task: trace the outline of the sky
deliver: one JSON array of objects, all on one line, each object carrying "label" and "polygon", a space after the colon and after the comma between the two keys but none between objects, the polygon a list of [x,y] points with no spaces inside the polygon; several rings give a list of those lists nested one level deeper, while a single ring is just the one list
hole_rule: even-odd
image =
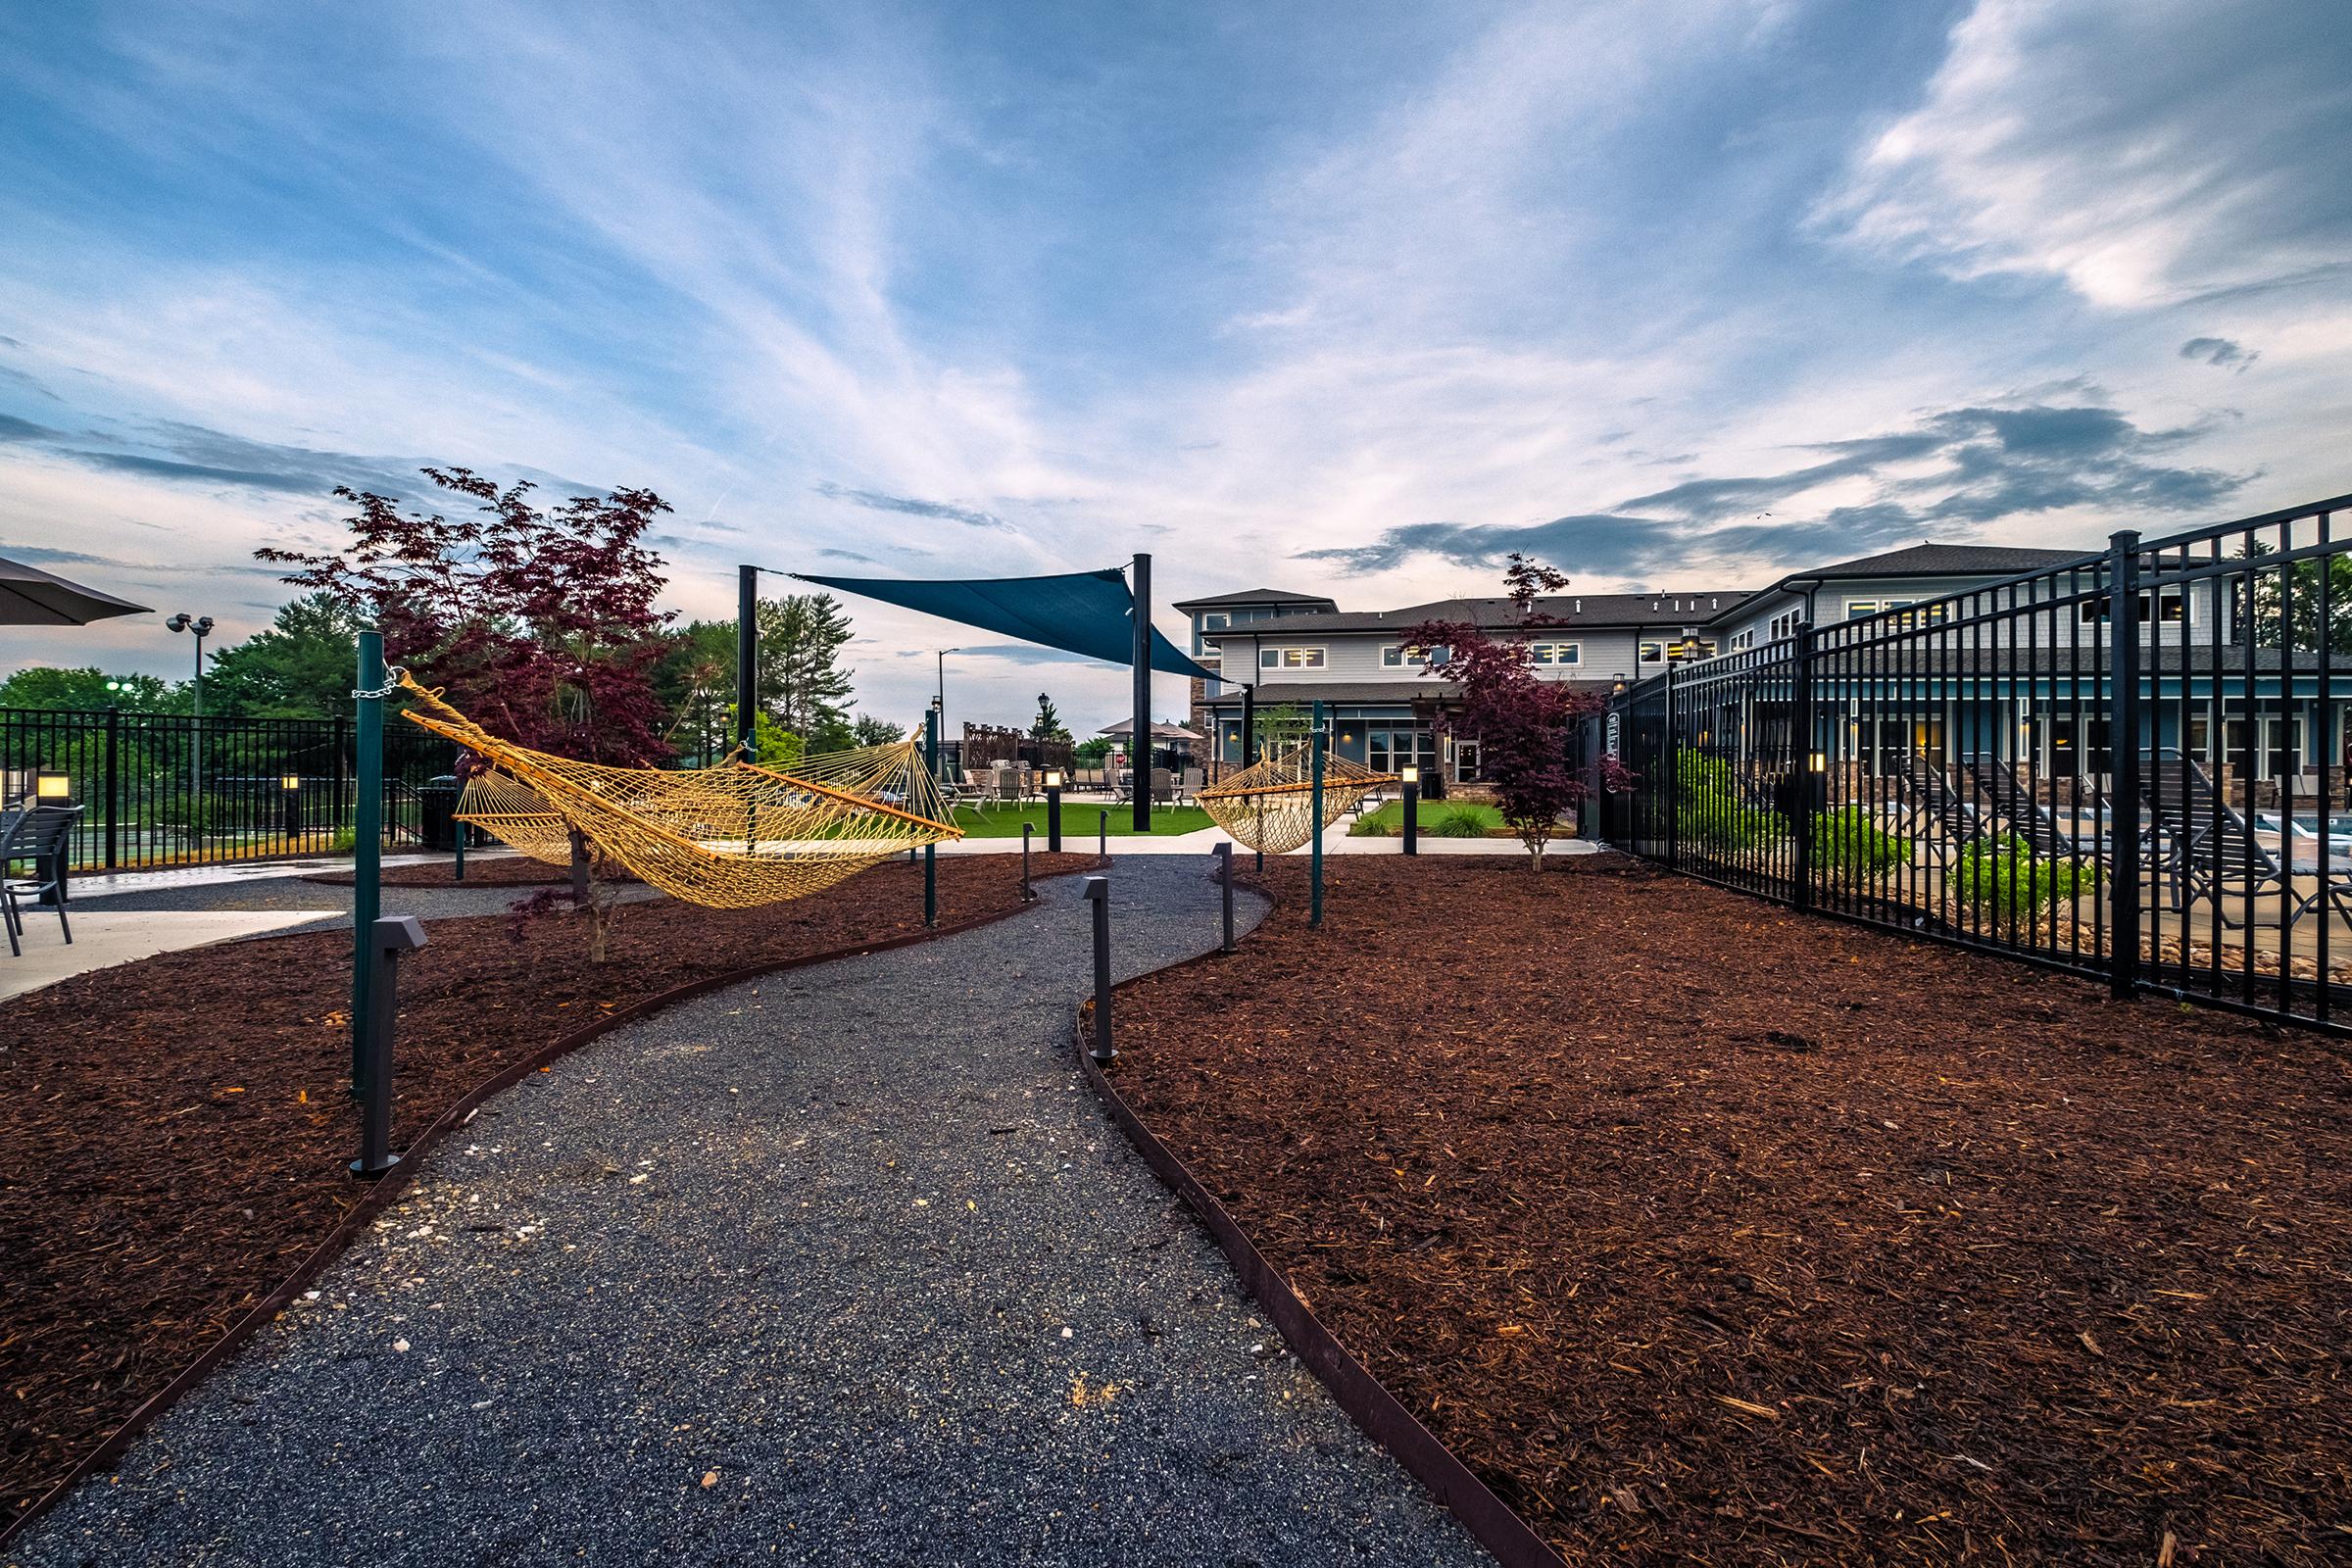
[{"label": "sky", "polygon": [[[1495,590],[1505,552],[1540,555],[1588,590],[1760,587],[1787,570],[1928,539],[2092,547],[2123,526],[2159,532],[2352,492],[2352,33],[2339,0],[1631,0],[1627,3],[726,5],[40,2],[0,12],[0,551],[155,607],[76,631],[0,629],[0,671],[42,662],[184,674],[192,652],[161,619],[181,609],[246,635],[289,593],[251,552],[333,545],[339,483],[426,502],[425,463],[536,481],[551,496],[641,485],[671,502],[658,541],[681,616],[732,614],[735,565],[885,576],[1012,575],[1103,567],[1152,552],[1162,628],[1182,636],[1170,601],[1256,585],[1323,593],[1360,610]],[[1125,673],[854,600],[858,707],[911,720],[946,660],[949,720],[1027,721],[1043,689],[1082,735],[1123,712]]]}]

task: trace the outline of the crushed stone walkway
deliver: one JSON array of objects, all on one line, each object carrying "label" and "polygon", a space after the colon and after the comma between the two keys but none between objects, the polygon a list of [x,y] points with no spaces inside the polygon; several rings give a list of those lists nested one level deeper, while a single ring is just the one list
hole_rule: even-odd
[{"label": "crushed stone walkway", "polygon": [[[728,1564],[1476,1564],[1489,1559],[1415,1482],[1360,1435],[1253,1310],[1211,1242],[1132,1152],[1071,1065],[1070,1011],[1088,983],[1087,920],[1077,878],[1061,879],[1020,915],[938,942],[766,978],[691,1002],[595,1044],[499,1099],[433,1155],[403,1200],[291,1310],[139,1440],[117,1473],[93,1477],[1,1557],[26,1568],[74,1565]],[[1130,974],[1214,946],[1217,893],[1201,862],[1135,858],[1112,871],[1118,970]]]}]

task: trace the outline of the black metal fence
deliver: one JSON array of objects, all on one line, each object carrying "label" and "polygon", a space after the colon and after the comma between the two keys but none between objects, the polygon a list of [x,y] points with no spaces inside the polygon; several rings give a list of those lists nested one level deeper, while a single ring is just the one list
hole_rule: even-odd
[{"label": "black metal fence", "polygon": [[2032,572],[1680,666],[1624,692],[1590,735],[1595,753],[1611,743],[1639,785],[1602,803],[1599,831],[1616,845],[1696,876],[1826,914],[1917,934],[2108,981],[2120,995],[2146,989],[2338,1031],[2352,1020],[2352,544],[2336,532],[2343,498],[2149,541],[2119,533],[2108,550]]},{"label": "black metal fence", "polygon": [[[89,870],[157,868],[349,850],[357,808],[351,719],[203,717],[124,711],[0,709],[0,784],[9,800],[29,792],[39,771],[63,770],[83,812],[71,853],[74,867]],[[455,747],[403,722],[386,724],[383,817],[388,843],[416,844],[424,828],[418,787],[453,768]]]}]

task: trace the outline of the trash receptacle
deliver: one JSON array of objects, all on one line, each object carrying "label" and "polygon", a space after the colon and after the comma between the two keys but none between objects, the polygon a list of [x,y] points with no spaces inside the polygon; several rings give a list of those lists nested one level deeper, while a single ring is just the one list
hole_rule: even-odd
[{"label": "trash receptacle", "polygon": [[417,789],[420,811],[420,835],[426,851],[455,851],[458,826],[453,817],[460,794],[460,787],[454,774],[431,779]]}]

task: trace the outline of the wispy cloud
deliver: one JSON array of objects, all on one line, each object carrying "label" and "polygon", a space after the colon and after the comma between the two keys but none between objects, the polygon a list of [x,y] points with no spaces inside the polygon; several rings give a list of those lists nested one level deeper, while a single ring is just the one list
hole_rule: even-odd
[{"label": "wispy cloud", "polygon": [[[1328,561],[1356,573],[1393,569],[1420,555],[1469,566],[1493,567],[1514,551],[1606,574],[1639,577],[1703,561],[1731,570],[1857,553],[1936,531],[1966,539],[1992,521],[2087,507],[2159,514],[2218,507],[2255,476],[2161,461],[2196,438],[2194,428],[2144,430],[2110,407],[2030,405],[1946,410],[1898,434],[1839,441],[1816,449],[1834,456],[1774,474],[1695,480],[1616,503],[1605,510],[1518,526],[1422,522],[1386,528],[1372,544],[1307,550],[1298,559]],[[1781,513],[1757,510],[1850,483],[1865,484],[1867,500]]]},{"label": "wispy cloud", "polygon": [[2240,344],[2226,338],[2201,336],[2190,339],[2181,345],[2180,352],[2181,358],[2200,362],[2217,367],[2232,368],[2240,373],[2262,356],[2258,352],[2245,350]]},{"label": "wispy cloud", "polygon": [[975,527],[1013,531],[1015,526],[997,514],[975,508],[848,488],[827,480],[813,487],[817,494],[864,509],[952,521]]}]

